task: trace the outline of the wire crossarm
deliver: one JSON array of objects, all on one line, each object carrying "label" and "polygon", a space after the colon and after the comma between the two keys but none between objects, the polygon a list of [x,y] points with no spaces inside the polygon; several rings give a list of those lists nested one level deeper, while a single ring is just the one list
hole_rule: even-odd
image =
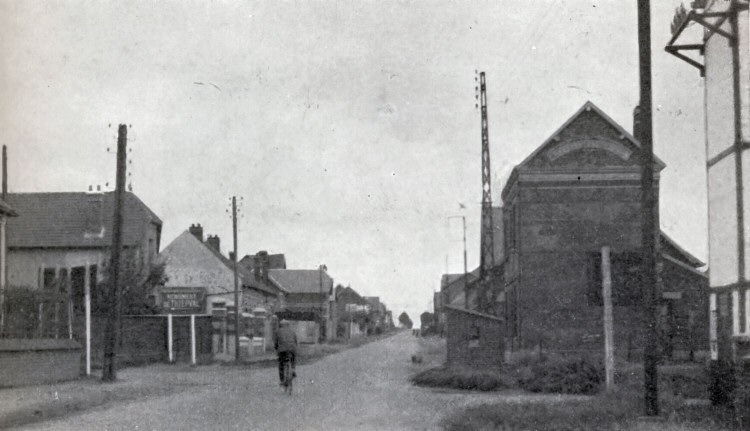
[{"label": "wire crossarm", "polygon": [[[686,55],[683,51],[698,51],[700,55],[703,55],[706,42],[711,35],[715,33],[727,38],[730,42],[735,43],[738,36],[721,28],[724,23],[732,14],[742,10],[748,10],[748,3],[738,2],[734,2],[732,7],[724,11],[708,12],[694,9],[687,13],[684,19],[674,32],[672,37],[665,47],[665,51],[695,67],[700,71],[701,76],[705,75],[705,65],[699,61]],[[703,39],[700,43],[692,43],[678,44],[677,42],[683,32],[692,21],[704,27],[707,31]]]}]

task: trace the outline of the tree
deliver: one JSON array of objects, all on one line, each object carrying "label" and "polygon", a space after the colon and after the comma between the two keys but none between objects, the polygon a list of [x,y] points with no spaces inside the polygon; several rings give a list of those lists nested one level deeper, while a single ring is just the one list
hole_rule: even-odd
[{"label": "tree", "polygon": [[[157,314],[159,310],[156,302],[155,291],[158,286],[163,286],[168,280],[165,271],[165,263],[145,263],[132,252],[123,254],[122,260],[120,301],[121,313],[125,315],[150,314]],[[109,267],[103,277],[98,288],[100,292],[107,292],[110,279]],[[99,314],[106,311],[106,309],[94,307],[93,314]]]},{"label": "tree", "polygon": [[408,329],[410,329],[413,327],[413,323],[406,312],[402,312],[398,319],[400,324],[404,327]]}]

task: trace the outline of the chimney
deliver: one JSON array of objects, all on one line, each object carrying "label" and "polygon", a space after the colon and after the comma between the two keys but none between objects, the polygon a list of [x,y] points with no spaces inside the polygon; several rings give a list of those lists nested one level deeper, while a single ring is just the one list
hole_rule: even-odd
[{"label": "chimney", "polygon": [[262,268],[261,259],[259,255],[260,254],[257,254],[253,256],[253,269],[254,275],[256,280],[260,280],[262,276]]},{"label": "chimney", "polygon": [[[234,262],[235,258],[234,251],[229,251],[229,259],[230,261]],[[217,242],[218,241],[218,237],[216,237]]]},{"label": "chimney", "polygon": [[218,235],[209,235],[205,241],[207,245],[215,250],[220,253],[221,253],[220,246],[220,239]]},{"label": "chimney", "polygon": [[268,278],[269,256],[267,251],[258,251],[254,257],[254,270],[256,279],[261,279],[267,282]]},{"label": "chimney", "polygon": [[203,229],[201,225],[199,224],[191,224],[190,229],[189,227],[189,232],[195,236],[199,241],[203,242]]}]

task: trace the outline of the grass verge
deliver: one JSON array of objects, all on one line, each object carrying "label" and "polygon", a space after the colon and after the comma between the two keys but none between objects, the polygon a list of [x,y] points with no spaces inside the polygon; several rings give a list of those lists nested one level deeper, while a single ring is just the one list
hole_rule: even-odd
[{"label": "grass verge", "polygon": [[507,379],[502,373],[491,371],[480,371],[456,368],[444,368],[433,368],[425,370],[411,377],[411,382],[417,385],[431,387],[439,387],[469,390],[490,391],[511,388],[513,383],[507,381]]}]

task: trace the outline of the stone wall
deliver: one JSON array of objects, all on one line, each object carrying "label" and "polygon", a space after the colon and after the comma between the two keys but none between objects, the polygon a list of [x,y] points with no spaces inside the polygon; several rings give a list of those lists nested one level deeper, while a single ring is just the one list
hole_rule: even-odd
[{"label": "stone wall", "polygon": [[74,340],[64,339],[0,339],[0,387],[12,387],[42,384],[75,379],[80,376],[81,350],[81,345]]}]

